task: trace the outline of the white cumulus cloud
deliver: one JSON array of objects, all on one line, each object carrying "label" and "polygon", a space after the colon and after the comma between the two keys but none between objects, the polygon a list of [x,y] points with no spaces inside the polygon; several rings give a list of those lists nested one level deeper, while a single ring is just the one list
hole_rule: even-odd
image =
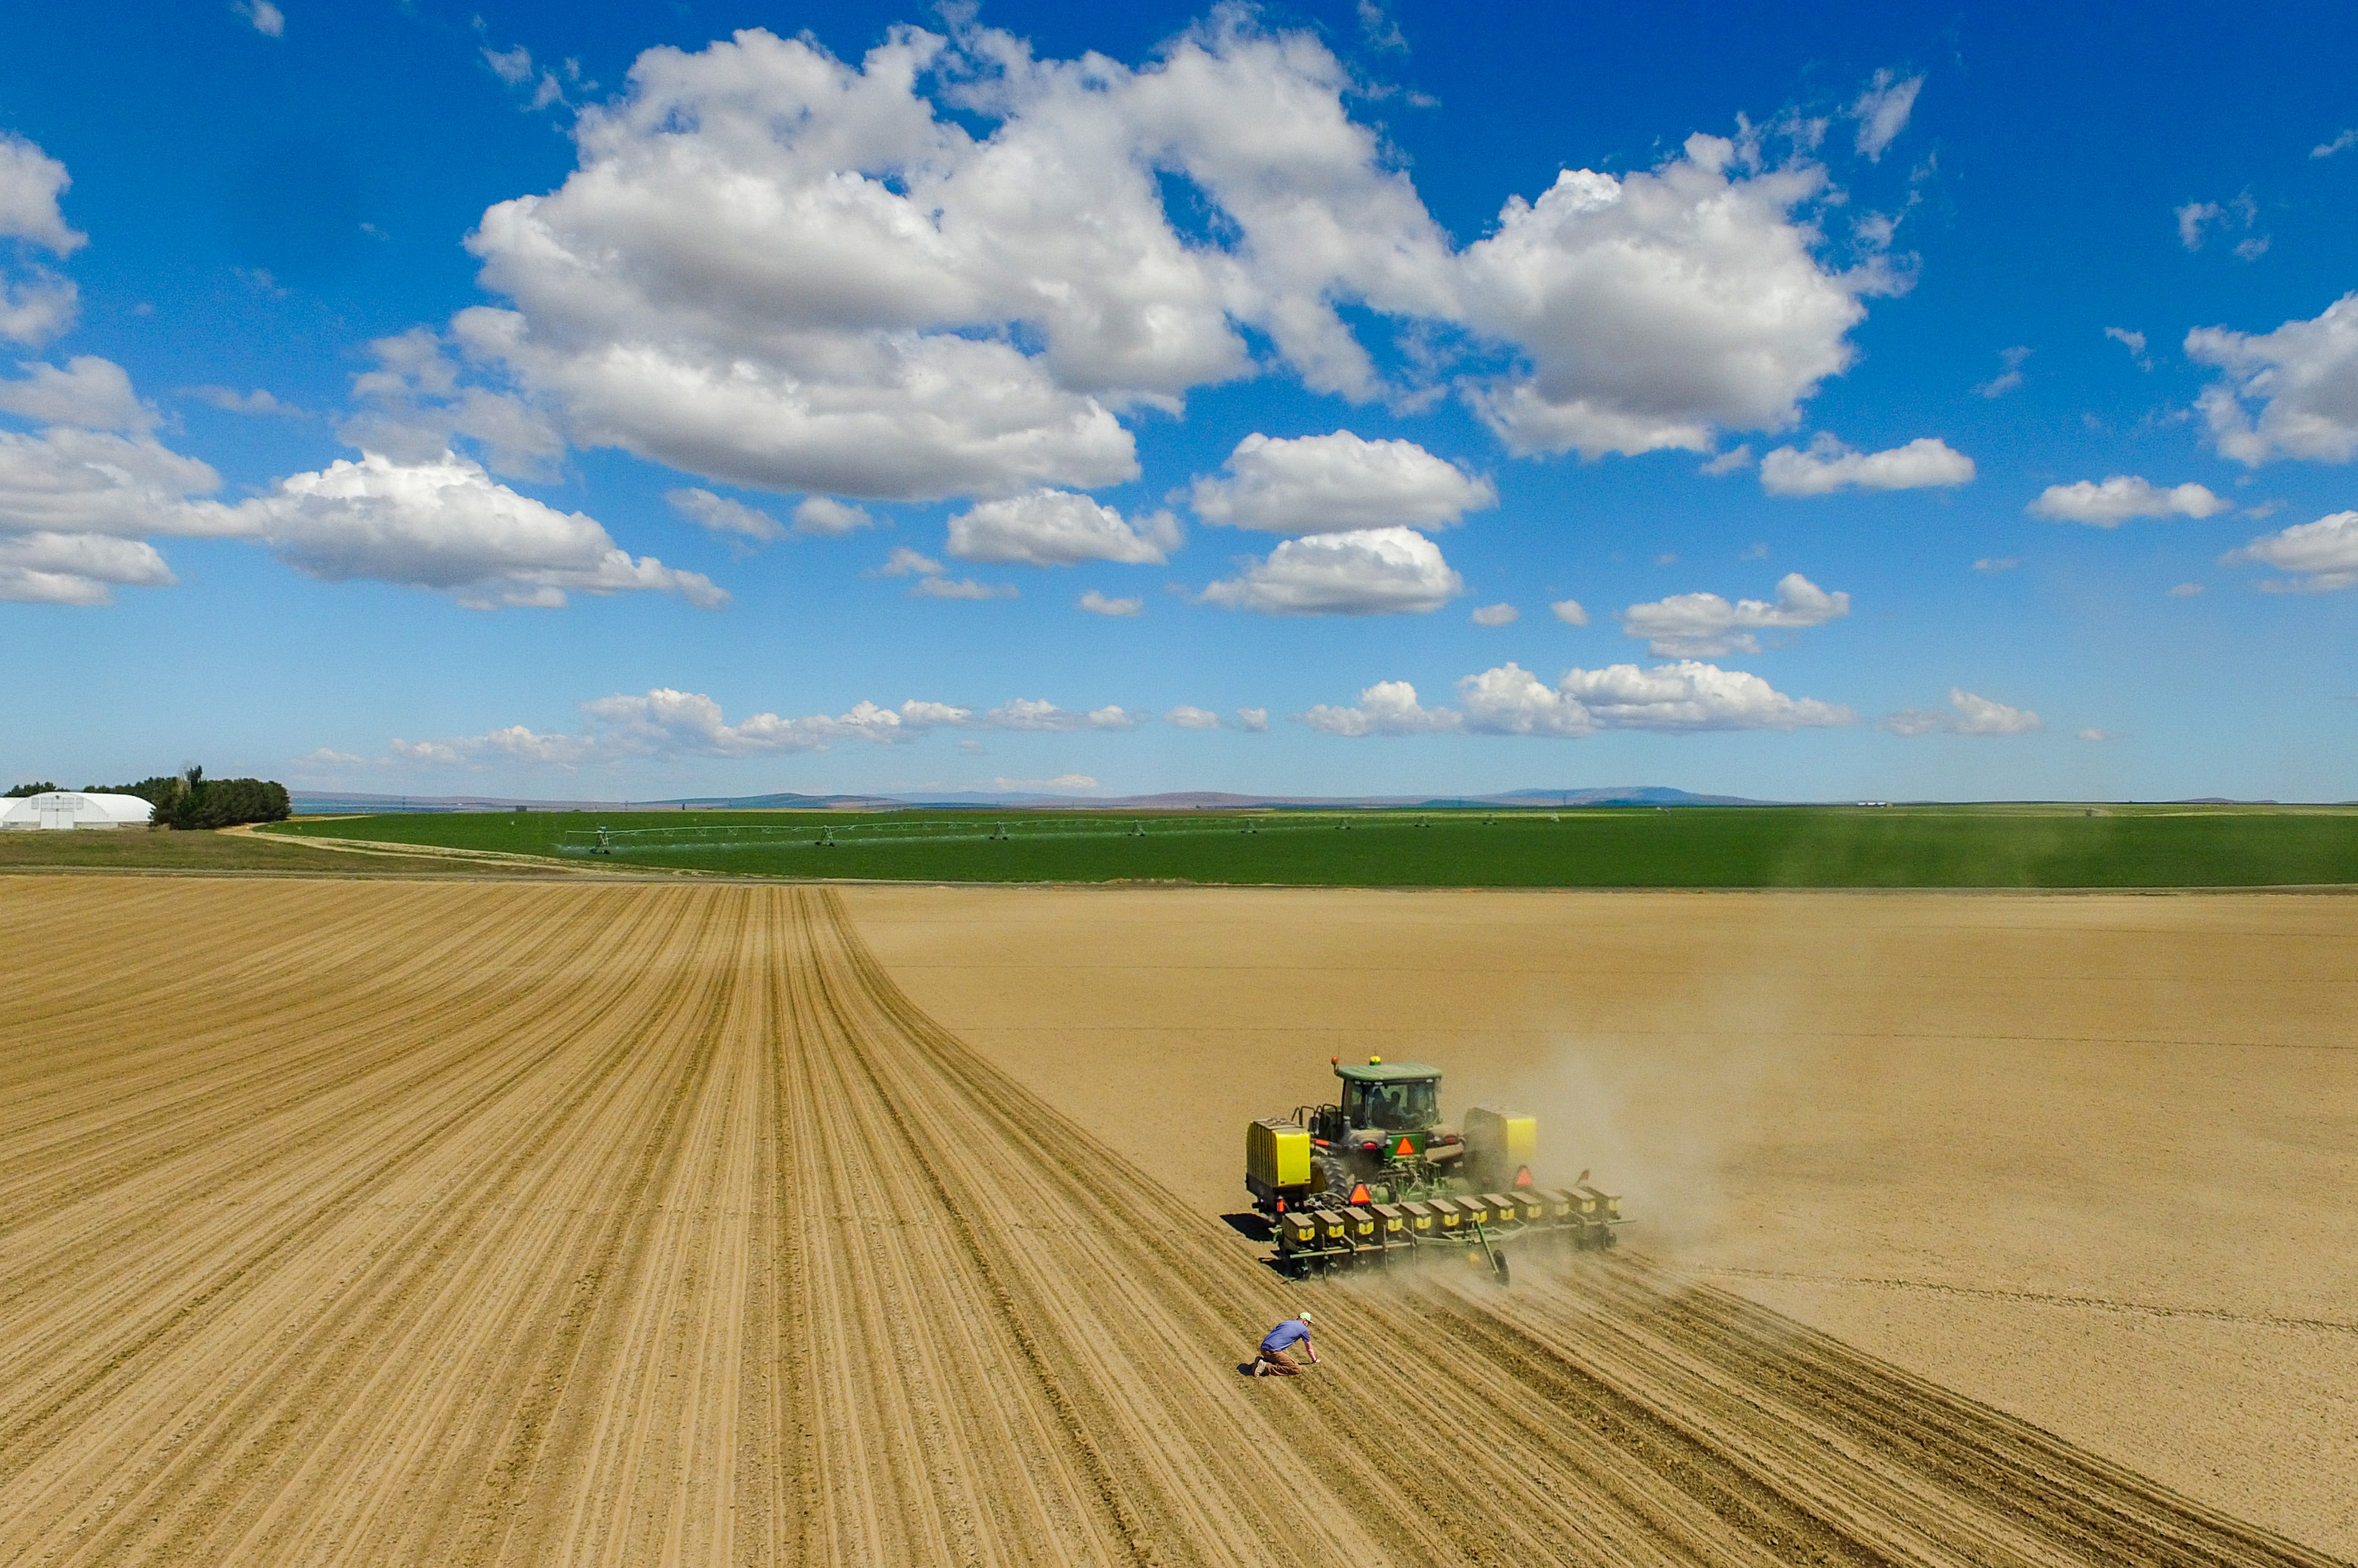
[{"label": "white cumulus cloud", "polygon": [[1485,627],[1497,627],[1509,624],[1519,619],[1520,613],[1513,604],[1502,602],[1478,608],[1471,612],[1470,619],[1474,624]]},{"label": "white cumulus cloud", "polygon": [[840,714],[787,718],[767,711],[729,723],[719,702],[708,695],[659,687],[642,694],[617,694],[582,703],[585,723],[579,732],[538,732],[518,724],[480,735],[423,741],[392,741],[387,752],[396,761],[449,766],[518,762],[575,766],[643,758],[697,756],[736,758],[825,750],[845,741],[892,746],[940,730],[1011,730],[1054,732],[1131,730],[1141,719],[1117,706],[1076,712],[1042,699],[1017,699],[986,711],[932,700],[908,699],[892,708],[864,699]]},{"label": "white cumulus cloud", "polygon": [[806,496],[795,509],[794,532],[799,535],[821,536],[841,536],[876,524],[877,519],[865,509],[822,495]]},{"label": "white cumulus cloud", "polygon": [[905,546],[894,546],[878,574],[889,577],[914,577],[918,579],[909,590],[911,597],[976,600],[1019,597],[1019,590],[1011,584],[988,585],[971,578],[956,579],[946,577],[944,564]]},{"label": "white cumulus cloud", "polygon": [[1779,693],[1758,676],[1691,660],[1648,669],[1622,664],[1597,670],[1570,669],[1551,690],[1511,665],[1461,682],[1470,724],[1482,731],[1577,735],[1594,729],[1631,729],[1671,731],[1836,727],[1855,721],[1847,708]]},{"label": "white cumulus cloud", "polygon": [[2108,529],[2134,518],[2180,516],[2201,519],[2229,509],[2234,504],[2198,483],[2188,482],[2173,487],[2157,486],[2138,476],[2115,475],[2100,482],[2086,481],[2049,487],[2026,508],[2030,514],[2053,520],[2074,522]]},{"label": "white cumulus cloud", "polygon": [[224,412],[285,417],[306,417],[307,411],[283,401],[265,390],[257,388],[243,394],[229,386],[208,384],[183,389],[183,394]]},{"label": "white cumulus cloud", "polygon": [[[579,168],[556,193],[493,206],[471,240],[488,283],[516,307],[478,329],[512,372],[567,406],[579,437],[748,486],[906,500],[1121,482],[1137,473],[1132,440],[1116,411],[1139,400],[1171,406],[1190,388],[1251,373],[1240,321],[1266,330],[1285,362],[1314,387],[1364,397],[1377,389],[1368,360],[1335,308],[1348,298],[1387,312],[1442,312],[1447,302],[1447,242],[1341,99],[1348,79],[1325,48],[1303,35],[1265,36],[1235,14],[1197,28],[1138,71],[1105,59],[1041,60],[1008,34],[961,25],[956,40],[899,27],[854,67],[810,44],[749,28],[698,52],[652,49],[633,65],[629,93],[578,120]],[[1164,212],[1156,175],[1183,174],[1234,229],[1228,244],[1183,243]],[[948,115],[919,86],[928,72],[957,86]]]},{"label": "white cumulus cloud", "polygon": [[0,410],[44,424],[138,433],[152,429],[161,417],[154,406],[136,395],[126,373],[115,362],[95,356],[75,356],[63,368],[40,362],[19,365],[27,373],[19,379],[0,379]]},{"label": "white cumulus cloud", "polygon": [[1818,260],[1819,232],[1801,210],[1826,195],[1824,172],[1811,165],[1752,170],[1736,143],[1698,133],[1658,168],[1620,177],[1588,169],[1565,170],[1534,203],[1517,196],[1502,210],[1495,233],[1464,252],[1465,319],[1476,330],[1519,348],[1531,367],[1479,390],[1475,407],[1515,452],[1638,453],[1664,449],[1711,450],[1717,428],[1781,430],[1798,420],[1800,402],[1854,361],[1848,332],[1866,314],[1861,295],[1894,287],[1889,273],[1872,267],[1839,274]]},{"label": "white cumulus cloud", "polygon": [[1422,708],[1413,686],[1406,681],[1379,682],[1362,690],[1357,706],[1316,705],[1295,718],[1314,730],[1339,736],[1398,735],[1458,731],[1464,728],[1464,716],[1453,709]]},{"label": "white cumulus cloud", "polygon": [[2140,370],[2151,371],[2154,363],[2147,353],[2147,339],[2142,331],[2115,327],[2108,327],[2103,330],[2104,337],[2119,343],[2126,349]]},{"label": "white cumulus cloud", "polygon": [[1575,626],[1586,626],[1590,619],[1586,611],[1576,600],[1567,599],[1552,603],[1550,607],[1552,613],[1563,622]]},{"label": "white cumulus cloud", "polygon": [[2314,319],[2288,321],[2270,333],[2252,335],[2216,327],[2191,330],[2183,343],[2189,358],[2221,369],[2225,375],[2197,398],[2212,442],[2222,454],[2253,468],[2280,456],[2325,462],[2347,462],[2358,454],[2358,291],[2337,299]]},{"label": "white cumulus cloud", "polygon": [[2224,217],[2224,211],[2219,204],[2207,202],[2189,202],[2172,210],[2181,244],[2188,251],[2199,250],[2203,243],[2205,226]]},{"label": "white cumulus cloud", "polygon": [[890,577],[914,576],[929,577],[940,575],[946,569],[941,562],[927,557],[907,546],[894,546],[889,554],[885,564],[878,569],[880,575]]},{"label": "white cumulus cloud", "polygon": [[1087,711],[1067,710],[1044,699],[1016,698],[986,711],[978,721],[983,727],[1001,730],[1063,732],[1081,730],[1122,730],[1135,728],[1141,720],[1116,704]]},{"label": "white cumulus cloud", "polygon": [[1165,511],[1130,523],[1116,510],[1077,493],[1044,489],[980,503],[948,522],[948,554],[961,559],[995,563],[1017,563],[1048,567],[1102,561],[1133,564],[1163,564],[1182,540],[1178,521]]},{"label": "white cumulus cloud", "polygon": [[461,382],[461,366],[440,336],[422,327],[371,343],[377,368],[354,376],[353,397],[361,407],[339,427],[338,437],[350,446],[384,454],[398,461],[431,462],[455,445],[472,445],[492,471],[510,478],[553,478],[566,442],[549,411],[527,398]]},{"label": "white cumulus cloud", "polygon": [[146,433],[132,435],[61,424],[33,434],[0,432],[0,599],[87,606],[109,603],[115,586],[165,586],[175,579],[147,535],[204,536],[236,534],[240,527],[227,508],[207,499],[221,484],[210,465],[169,450]]},{"label": "white cumulus cloud", "polygon": [[1846,592],[1823,590],[1799,573],[1790,573],[1777,583],[1775,601],[1745,599],[1733,603],[1715,594],[1696,592],[1630,606],[1620,616],[1627,635],[1649,640],[1649,651],[1657,656],[1676,658],[1710,657],[1736,652],[1757,654],[1761,650],[1755,633],[1766,630],[1804,630],[1849,614],[1850,598]]},{"label": "white cumulus cloud", "polygon": [[218,489],[219,476],[202,461],[173,452],[149,438],[59,427],[33,435],[0,432],[0,532],[95,533],[119,536],[155,534],[202,535],[237,532],[219,511],[189,500]]},{"label": "white cumulus cloud", "polygon": [[160,416],[116,363],[81,355],[63,365],[28,364],[21,377],[0,379],[0,410],[46,423],[36,434],[0,432],[0,596],[77,605],[106,604],[116,586],[165,586],[175,579],[152,537],[227,537],[261,541],[297,569],[332,581],[365,577],[450,591],[465,603],[562,603],[567,589],[602,592],[655,589],[711,607],[727,597],[705,578],[625,555],[592,519],[559,514],[492,481],[481,468],[460,458],[411,465],[375,456],[280,481],[274,493],[230,505],[212,499],[222,481],[210,465],[166,448],[151,434]]},{"label": "white cumulus cloud", "polygon": [[1209,730],[1218,728],[1222,721],[1217,712],[1190,705],[1182,704],[1168,710],[1163,716],[1165,721],[1176,727],[1190,730]]},{"label": "white cumulus cloud", "polygon": [[1437,609],[1464,591],[1463,580],[1431,540],[1408,528],[1396,527],[1314,535],[1282,542],[1266,559],[1249,561],[1238,577],[1213,583],[1200,596],[1207,603],[1274,614],[1336,614],[1424,613]]},{"label": "white cumulus cloud", "polygon": [[1875,162],[1905,128],[1925,80],[1921,75],[1902,79],[1887,69],[1877,70],[1866,88],[1847,110],[1847,116],[1856,123],[1855,146],[1857,151]]},{"label": "white cumulus cloud", "polygon": [[[62,259],[87,243],[87,236],[66,223],[58,199],[72,181],[64,165],[19,135],[0,130],[0,240],[18,240],[27,250],[41,250]],[[0,338],[31,345],[46,342],[70,326],[79,308],[77,286],[49,267],[21,255],[0,259]]]},{"label": "white cumulus cloud", "polygon": [[952,600],[980,600],[1020,597],[1020,590],[1012,584],[988,584],[971,578],[952,579],[945,576],[927,576],[910,589],[910,597]]},{"label": "white cumulus cloud", "polygon": [[2358,511],[2344,511],[2257,538],[2222,557],[2224,564],[2260,564],[2297,575],[2288,581],[2267,581],[2261,586],[2274,591],[2334,591],[2358,586]]},{"label": "white cumulus cloud", "polygon": [[1881,727],[1896,734],[1910,738],[1936,732],[1969,736],[2008,736],[2032,732],[2044,727],[2037,712],[2013,707],[1953,687],[1950,695],[1951,711],[1915,709],[1892,714],[1883,720]]},{"label": "white cumulus cloud", "polygon": [[0,600],[86,606],[111,603],[113,589],[118,586],[168,586],[176,580],[160,554],[147,542],[99,535],[34,532],[0,535]]},{"label": "white cumulus cloud", "polygon": [[854,739],[888,744],[968,717],[965,710],[911,702],[900,712],[864,701],[839,716],[784,719],[773,713],[755,714],[733,725],[724,722],[721,706],[707,695],[657,687],[642,696],[616,695],[582,704],[593,726],[590,736],[600,748],[620,754],[742,756],[820,749],[838,740]]},{"label": "white cumulus cloud", "polygon": [[1085,591],[1076,601],[1078,608],[1092,614],[1113,617],[1133,617],[1142,614],[1144,604],[1143,596],[1110,597],[1093,588]]},{"label": "white cumulus cloud", "polygon": [[2259,207],[2248,190],[2228,202],[2189,202],[2172,210],[2181,244],[2188,252],[2201,251],[2210,229],[2215,228],[2223,233],[2242,230],[2246,235],[2232,248],[2237,258],[2251,262],[2267,252],[2271,243],[2268,236],[2249,233],[2258,220]]},{"label": "white cumulus cloud", "polygon": [[665,492],[664,499],[676,511],[702,527],[718,534],[733,535],[763,544],[784,537],[787,528],[768,513],[698,487],[683,487]]},{"label": "white cumulus cloud", "polygon": [[876,524],[876,518],[864,510],[825,496],[806,496],[794,510],[791,528],[765,511],[698,487],[684,487],[666,492],[664,499],[685,516],[715,533],[738,535],[761,543],[773,542],[792,534],[807,536],[841,536]]},{"label": "white cumulus cloud", "polygon": [[1235,714],[1235,728],[1249,733],[1265,733],[1269,727],[1269,711],[1263,708],[1238,708]]},{"label": "white cumulus cloud", "polygon": [[1076,773],[1070,773],[1045,778],[993,777],[989,786],[997,793],[1024,795],[1051,794],[1096,793],[1102,788],[1098,779],[1092,775]]},{"label": "white cumulus cloud", "polygon": [[479,464],[449,453],[432,462],[405,463],[373,453],[280,480],[273,492],[225,510],[239,533],[260,539],[296,570],[324,580],[373,579],[448,592],[467,608],[561,607],[571,590],[600,594],[645,590],[675,593],[701,608],[719,608],[729,597],[701,574],[665,568],[654,557],[633,557],[616,546],[602,525],[581,513],[564,514],[497,483]]},{"label": "white cumulus cloud", "polygon": [[[1038,58],[1025,41],[953,14],[946,37],[898,27],[855,64],[754,27],[694,52],[659,47],[637,58],[626,93],[577,116],[575,168],[558,189],[493,205],[469,241],[502,305],[461,312],[450,332],[485,375],[506,376],[528,408],[557,410],[575,443],[615,446],[705,477],[751,488],[910,501],[1098,488],[1137,477],[1135,444],[1122,416],[1141,406],[1178,411],[1190,390],[1279,369],[1316,393],[1413,400],[1448,385],[1449,333],[1412,386],[1390,385],[1358,332],[1459,328],[1516,362],[1470,395],[1515,451],[1710,449],[1715,428],[1785,429],[1821,382],[1848,367],[1865,297],[1898,287],[1880,255],[1844,271],[1825,260],[1815,214],[1843,199],[1813,164],[1762,168],[1758,140],[1696,135],[1658,168],[1625,176],[1571,170],[1534,200],[1510,200],[1492,236],[1455,252],[1375,128],[1352,117],[1355,79],[1320,40],[1224,7],[1142,65]],[[1391,499],[1426,514],[1344,512],[1321,526],[1443,525],[1432,507],[1488,504],[1478,480],[1427,473],[1474,494]],[[1916,85],[1883,77],[1860,127],[1873,152],[1904,122]],[[1166,181],[1191,200],[1184,237],[1163,204]]]},{"label": "white cumulus cloud", "polygon": [[1766,454],[1761,462],[1760,478],[1764,491],[1779,496],[1817,496],[1846,490],[1890,491],[1963,485],[1976,474],[1974,461],[1935,438],[1920,438],[1901,447],[1874,453],[1856,452],[1828,434],[1820,433],[1806,449],[1782,446]]},{"label": "white cumulus cloud", "polygon": [[258,33],[275,38],[282,37],[285,30],[285,16],[279,6],[268,0],[234,0],[232,9]]},{"label": "white cumulus cloud", "polygon": [[67,256],[87,243],[87,236],[66,223],[59,205],[59,197],[72,184],[66,167],[25,137],[0,130],[0,237],[22,240],[59,256]]},{"label": "white cumulus cloud", "polygon": [[395,760],[442,765],[514,762],[578,765],[645,757],[704,756],[731,758],[823,750],[842,740],[890,745],[938,729],[961,727],[974,721],[971,709],[912,699],[894,710],[864,700],[840,715],[785,719],[768,711],[729,724],[719,703],[708,695],[659,687],[643,694],[617,694],[581,704],[588,723],[580,732],[538,733],[523,725],[510,726],[477,736],[415,742],[395,739],[387,749]]},{"label": "white cumulus cloud", "polygon": [[1310,728],[1345,737],[1456,732],[1577,738],[1613,729],[1676,732],[1709,730],[1836,727],[1856,722],[1849,708],[1780,694],[1758,676],[1690,660],[1644,669],[1633,665],[1569,670],[1552,687],[1513,662],[1459,680],[1460,708],[1426,708],[1408,682],[1384,682],[1367,687],[1354,707],[1317,706],[1296,718]]},{"label": "white cumulus cloud", "polygon": [[1396,525],[1429,530],[1452,526],[1466,513],[1496,505],[1496,487],[1488,479],[1469,474],[1412,442],[1401,439],[1365,440],[1349,430],[1289,439],[1252,433],[1240,440],[1224,466],[1224,477],[1201,476],[1195,481],[1190,503],[1200,517],[1217,524],[1293,535],[1352,531]]},{"label": "white cumulus cloud", "polygon": [[2000,373],[1988,381],[1975,384],[1973,389],[1975,394],[1988,399],[1999,398],[2022,385],[2027,378],[2022,366],[2035,351],[2026,345],[2017,345],[1998,351],[2004,367]]}]

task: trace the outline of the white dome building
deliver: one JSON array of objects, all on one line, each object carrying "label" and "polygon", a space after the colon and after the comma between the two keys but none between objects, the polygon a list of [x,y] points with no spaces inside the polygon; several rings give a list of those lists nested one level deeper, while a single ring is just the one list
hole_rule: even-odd
[{"label": "white dome building", "polygon": [[107,829],[151,825],[154,806],[141,797],[114,794],[55,791],[0,801],[0,829]]}]

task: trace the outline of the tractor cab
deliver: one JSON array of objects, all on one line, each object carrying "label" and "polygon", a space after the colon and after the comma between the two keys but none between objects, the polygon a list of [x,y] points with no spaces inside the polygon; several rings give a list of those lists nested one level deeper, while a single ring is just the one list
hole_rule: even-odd
[{"label": "tractor cab", "polygon": [[1415,1063],[1385,1064],[1372,1057],[1367,1066],[1336,1065],[1336,1073],[1342,1081],[1340,1113],[1347,1127],[1404,1132],[1423,1132],[1439,1122],[1439,1069]]},{"label": "tractor cab", "polygon": [[1363,1064],[1333,1063],[1341,1086],[1340,1103],[1297,1109],[1296,1119],[1308,1130],[1321,1191],[1329,1187],[1347,1191],[1369,1182],[1399,1193],[1429,1186],[1462,1151],[1457,1134],[1440,1122],[1440,1069],[1423,1063],[1390,1063],[1372,1055]]}]

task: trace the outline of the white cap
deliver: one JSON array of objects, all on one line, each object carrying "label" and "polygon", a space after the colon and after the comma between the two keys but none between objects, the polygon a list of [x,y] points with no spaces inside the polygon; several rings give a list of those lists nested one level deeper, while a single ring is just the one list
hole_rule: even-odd
[{"label": "white cap", "polygon": [[1306,1325],[1312,1323],[1311,1314],[1305,1311],[1296,1314],[1297,1320]]}]

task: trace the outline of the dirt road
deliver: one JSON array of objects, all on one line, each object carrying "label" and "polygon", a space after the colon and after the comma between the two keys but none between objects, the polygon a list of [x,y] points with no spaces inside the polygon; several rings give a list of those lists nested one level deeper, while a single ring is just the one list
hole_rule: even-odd
[{"label": "dirt road", "polygon": [[1324,1368],[1284,1382],[1237,1376],[1246,1348],[1304,1293],[1268,1275],[1217,1221],[1182,1203],[919,1012],[872,958],[833,893],[781,888],[0,881],[0,1563],[2325,1563],[1743,1302],[1631,1260],[1520,1259],[1512,1293],[1445,1273],[1317,1292]]}]

